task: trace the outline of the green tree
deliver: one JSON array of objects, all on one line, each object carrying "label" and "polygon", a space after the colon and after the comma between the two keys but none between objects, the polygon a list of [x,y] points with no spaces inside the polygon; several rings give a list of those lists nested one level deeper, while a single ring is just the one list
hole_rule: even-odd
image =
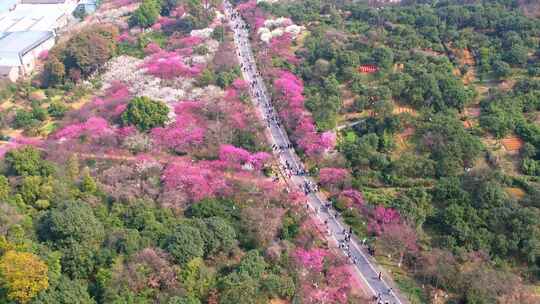
[{"label": "green tree", "polygon": [[394,56],[392,50],[386,47],[378,47],[373,50],[373,54],[372,54],[374,62],[379,66],[384,69],[389,69],[392,65],[394,60]]},{"label": "green tree", "polygon": [[198,229],[197,229],[186,224],[179,224],[173,233],[166,240],[165,245],[165,249],[175,258],[177,262],[183,265],[195,258],[204,256],[204,242]]},{"label": "green tree", "polygon": [[97,184],[94,178],[91,176],[88,168],[85,168],[84,173],[83,171],[83,176],[80,187],[83,192],[90,194],[95,194],[97,190]]},{"label": "green tree", "polygon": [[201,304],[201,302],[199,299],[191,297],[180,297],[176,296],[171,298],[170,298],[167,303],[168,304]]},{"label": "green tree", "polygon": [[400,195],[393,203],[396,208],[401,212],[399,213],[403,215],[412,223],[414,223],[417,228],[421,228],[426,219],[434,215],[435,210],[431,203],[432,196],[424,189],[420,188],[411,188]]},{"label": "green tree", "polygon": [[44,75],[45,81],[47,86],[52,86],[63,82],[66,72],[65,65],[57,55],[51,54],[48,59],[44,66]]},{"label": "green tree", "polygon": [[61,263],[63,272],[73,279],[77,279],[84,280],[89,278],[89,277],[94,271],[96,264],[96,257],[97,247],[91,243],[81,243],[77,242],[72,239],[63,242],[60,250],[62,254]]},{"label": "green tree", "polygon": [[11,190],[10,186],[9,181],[4,175],[0,175],[0,202],[5,201],[8,197]]},{"label": "green tree", "polygon": [[522,66],[523,65],[527,62],[528,56],[528,52],[526,48],[524,46],[520,45],[514,45],[508,50],[503,54],[505,54],[504,58],[508,63]]},{"label": "green tree", "polygon": [[143,0],[141,4],[138,9],[133,12],[129,20],[130,25],[135,26],[133,25],[138,25],[144,28],[149,27],[154,24],[159,16],[160,11],[161,7],[160,6],[160,2],[156,0]]},{"label": "green tree", "polygon": [[74,69],[80,71],[83,76],[87,76],[102,67],[116,53],[116,45],[115,41],[118,31],[115,27],[109,26],[94,26],[75,35],[68,41],[67,46],[63,51],[64,55],[64,64],[68,70]]},{"label": "green tree", "polygon": [[295,287],[294,282],[292,278],[288,276],[281,276],[274,274],[269,274],[261,281],[261,289],[271,297],[274,298],[278,298],[291,299],[294,295],[295,291]]},{"label": "green tree", "polygon": [[72,280],[65,276],[62,276],[54,286],[52,286],[44,292],[41,293],[30,303],[35,304],[94,304],[95,302],[90,296],[87,289],[88,289],[87,285],[83,281],[77,280]]},{"label": "green tree", "polygon": [[220,304],[254,304],[259,303],[258,300],[260,297],[258,281],[245,273],[234,272],[221,279],[220,286],[221,291],[219,301]]},{"label": "green tree", "polygon": [[68,202],[60,204],[46,213],[39,225],[39,235],[42,240],[51,241],[58,246],[70,245],[73,241],[90,246],[95,246],[101,243],[104,237],[104,229],[102,223],[96,218],[92,209],[88,204],[81,202]]},{"label": "green tree", "polygon": [[54,191],[52,185],[52,180],[48,178],[43,178],[40,176],[28,176],[23,179],[21,184],[19,192],[22,196],[25,203],[30,205],[35,204],[39,199],[49,201],[52,197]]},{"label": "green tree", "polygon": [[30,129],[38,125],[39,121],[34,117],[33,113],[26,110],[17,110],[13,122],[13,127],[18,129],[22,128],[26,129]]},{"label": "green tree", "polygon": [[49,115],[55,118],[62,118],[69,108],[64,103],[60,102],[53,102],[48,106],[47,110]]},{"label": "green tree", "polygon": [[182,283],[188,295],[195,298],[206,298],[210,290],[215,287],[216,281],[216,271],[213,269],[205,265],[202,258],[194,258],[185,265],[180,274]]},{"label": "green tree", "polygon": [[209,255],[220,253],[220,252],[225,253],[229,252],[235,244],[236,240],[236,234],[234,229],[225,219],[218,217],[212,217],[204,220],[204,224],[205,223],[209,232],[209,236],[204,240],[206,244],[206,254]]},{"label": "green tree", "polygon": [[205,199],[195,204],[192,204],[188,210],[186,214],[192,217],[202,218],[219,217],[227,220],[231,224],[235,223],[239,218],[239,210],[232,201],[228,200],[209,199]]},{"label": "green tree", "polygon": [[259,253],[259,252],[255,250],[251,250],[243,257],[240,263],[237,268],[237,272],[244,274],[244,273],[254,278],[261,278],[263,275],[267,266],[268,266],[263,257]]},{"label": "green tree", "polygon": [[492,64],[493,70],[497,76],[497,77],[502,78],[509,76],[511,72],[511,68],[509,64],[503,61],[497,60]]},{"label": "green tree", "polygon": [[35,148],[31,146],[25,146],[25,147],[9,151],[6,155],[5,159],[10,173],[16,175],[22,176],[35,175],[33,176],[42,175],[47,175],[52,173],[52,168],[46,163],[42,160],[41,156],[41,152]]},{"label": "green tree", "polygon": [[225,30],[223,26],[217,26],[212,33],[212,38],[220,42],[223,42],[225,38]]},{"label": "green tree", "polygon": [[130,101],[126,110],[122,115],[122,122],[127,125],[130,124],[135,126],[142,131],[147,131],[155,127],[163,126],[168,119],[169,108],[163,102],[151,100],[149,97],[136,97]]}]

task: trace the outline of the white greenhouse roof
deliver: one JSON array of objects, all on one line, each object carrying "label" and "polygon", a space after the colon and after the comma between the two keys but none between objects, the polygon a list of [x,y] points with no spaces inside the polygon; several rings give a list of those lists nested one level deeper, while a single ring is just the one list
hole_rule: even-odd
[{"label": "white greenhouse roof", "polygon": [[21,64],[19,58],[55,35],[50,31],[29,31],[27,32],[18,32],[0,33],[0,66],[17,66]]},{"label": "white greenhouse roof", "polygon": [[55,29],[58,25],[58,20],[63,16],[72,13],[76,7],[76,3],[68,2],[70,3],[54,4],[18,4],[14,10],[0,13],[0,32],[34,31],[50,31]]}]

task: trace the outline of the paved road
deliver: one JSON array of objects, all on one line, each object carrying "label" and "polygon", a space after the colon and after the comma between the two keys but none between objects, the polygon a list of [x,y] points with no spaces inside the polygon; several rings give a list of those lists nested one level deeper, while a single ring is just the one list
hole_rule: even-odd
[{"label": "paved road", "polygon": [[[389,286],[375,264],[374,260],[368,257],[365,248],[361,247],[359,241],[349,234],[349,229],[336,217],[337,213],[330,207],[328,202],[318,190],[314,182],[304,174],[305,170],[302,162],[294,151],[286,133],[280,125],[278,116],[272,105],[263,80],[258,72],[249,41],[249,34],[245,23],[229,2],[224,1],[224,8],[230,25],[234,32],[234,38],[238,58],[242,68],[243,77],[249,85],[253,102],[265,122],[270,140],[273,147],[282,147],[273,150],[279,159],[285,175],[289,177],[289,183],[308,193],[308,206],[321,221],[327,223],[327,232],[330,239],[335,241],[354,266],[355,272],[365,284],[374,297],[378,296],[379,300],[374,300],[375,303],[403,304],[408,302],[398,296]],[[344,239],[349,236],[348,240]]]}]

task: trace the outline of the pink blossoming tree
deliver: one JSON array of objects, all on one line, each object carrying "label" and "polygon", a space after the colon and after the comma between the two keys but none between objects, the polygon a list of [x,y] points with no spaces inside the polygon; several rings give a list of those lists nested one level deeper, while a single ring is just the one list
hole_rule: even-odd
[{"label": "pink blossoming tree", "polygon": [[294,253],[294,258],[295,256],[297,262],[303,267],[316,272],[321,272],[323,269],[325,256],[327,256],[327,251],[319,248],[310,249],[308,250],[301,248],[297,248]]},{"label": "pink blossoming tree", "polygon": [[343,189],[346,185],[350,184],[350,175],[347,169],[339,168],[322,168],[319,172],[319,181],[322,186],[326,187],[333,192],[337,191],[339,189]]},{"label": "pink blossoming tree", "polygon": [[311,157],[315,157],[320,155],[335,145],[335,137],[328,133],[318,134],[314,122],[308,111],[305,109],[304,104],[305,99],[303,95],[304,86],[302,81],[292,73],[287,71],[278,71],[278,76],[274,81],[274,87],[276,91],[277,99],[277,108],[281,118],[282,118],[287,129],[293,133],[291,137],[306,154]]},{"label": "pink blossoming tree", "polygon": [[185,193],[191,201],[196,202],[209,197],[224,196],[229,192],[229,188],[223,175],[222,171],[213,169],[211,165],[203,162],[195,163],[188,159],[184,160],[179,160],[169,164],[163,173],[162,177],[166,190],[179,190]]},{"label": "pink blossoming tree", "polygon": [[202,70],[202,65],[198,65],[190,66],[185,63],[182,56],[175,52],[163,51],[156,53],[146,60],[142,67],[146,69],[146,73],[164,79],[172,79],[180,76],[185,77],[196,77]]}]

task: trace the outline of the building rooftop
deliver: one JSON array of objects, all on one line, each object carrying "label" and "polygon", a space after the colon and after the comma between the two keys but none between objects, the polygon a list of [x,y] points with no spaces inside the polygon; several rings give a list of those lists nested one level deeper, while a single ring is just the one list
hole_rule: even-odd
[{"label": "building rooftop", "polygon": [[6,11],[7,11],[14,6],[17,2],[17,0],[0,0],[0,14]]},{"label": "building rooftop", "polygon": [[26,4],[62,4],[66,2],[68,0],[21,0],[21,3]]},{"label": "building rooftop", "polygon": [[77,5],[75,2],[65,2],[67,3],[55,4],[18,4],[14,10],[1,13],[0,11],[0,32],[33,31],[50,31],[55,29],[58,23],[58,20],[64,15],[72,13]]},{"label": "building rooftop", "polygon": [[30,31],[26,32],[14,32],[0,33],[0,66],[16,66],[20,65],[19,56],[22,56],[46,40],[54,36],[53,32],[49,31]]}]

